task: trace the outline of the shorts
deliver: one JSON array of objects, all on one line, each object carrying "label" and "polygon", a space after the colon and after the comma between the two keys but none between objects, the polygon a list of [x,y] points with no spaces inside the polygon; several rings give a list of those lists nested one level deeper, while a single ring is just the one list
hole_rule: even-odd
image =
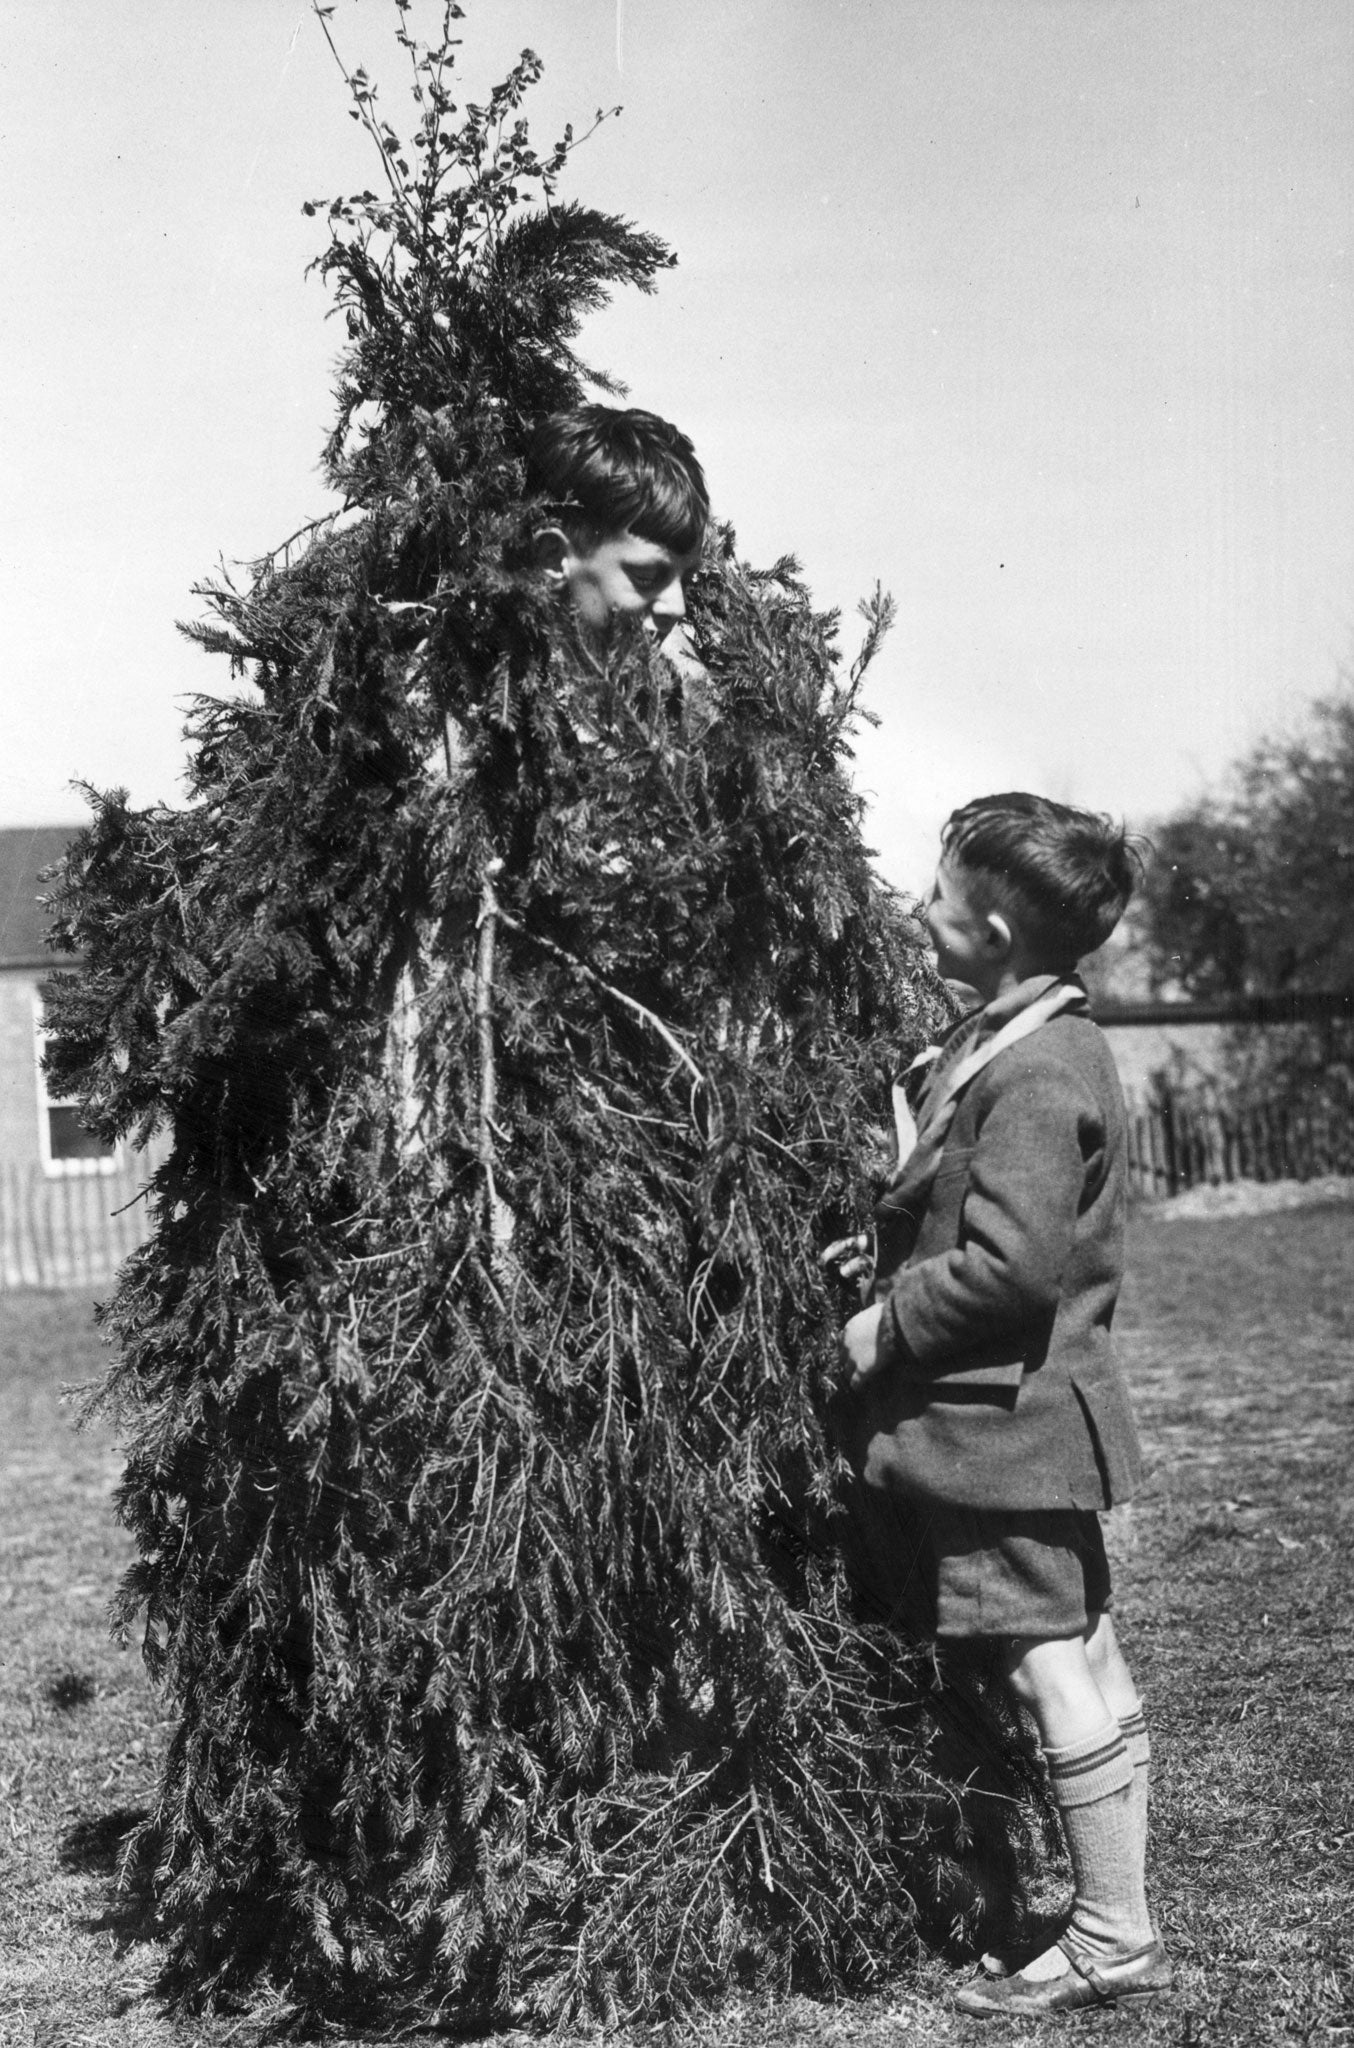
[{"label": "shorts", "polygon": [[1110,1573],[1099,1516],[1092,1510],[988,1510],[947,1504],[921,1507],[918,1514],[921,1554],[916,1561],[929,1578],[935,1613],[933,1633],[942,1638],[1025,1637],[1044,1640],[1082,1635],[1091,1616],[1112,1607]]}]

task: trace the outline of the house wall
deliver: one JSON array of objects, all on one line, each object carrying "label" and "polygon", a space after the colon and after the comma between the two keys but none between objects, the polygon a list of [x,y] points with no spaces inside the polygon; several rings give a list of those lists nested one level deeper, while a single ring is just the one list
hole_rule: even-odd
[{"label": "house wall", "polygon": [[34,1025],[34,1000],[43,975],[40,971],[13,969],[0,972],[0,1160],[22,1166],[41,1167]]},{"label": "house wall", "polygon": [[1125,1026],[1105,1025],[1106,1035],[1126,1098],[1140,1104],[1149,1099],[1152,1076],[1165,1070],[1178,1087],[1190,1091],[1202,1089],[1221,1072],[1223,1046],[1230,1027],[1214,1024]]},{"label": "house wall", "polygon": [[163,1145],[154,1145],[148,1155],[122,1147],[112,1156],[71,1123],[70,1112],[52,1139],[55,1161],[43,1149],[45,1106],[39,1092],[34,1004],[47,969],[0,968],[0,1289],[86,1286],[111,1281],[126,1257],[145,1239],[151,1219],[142,1192]]}]

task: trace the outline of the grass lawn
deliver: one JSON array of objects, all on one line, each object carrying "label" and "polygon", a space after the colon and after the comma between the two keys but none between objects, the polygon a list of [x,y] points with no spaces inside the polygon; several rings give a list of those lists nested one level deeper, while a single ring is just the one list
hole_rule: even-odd
[{"label": "grass lawn", "polygon": [[[1152,1899],[1179,1969],[1175,1996],[1141,2018],[1106,2016],[1051,2024],[1128,2033],[1145,2045],[1354,2042],[1354,1483],[1354,1219],[1346,1206],[1212,1220],[1135,1221],[1121,1331],[1152,1473],[1140,1500],[1111,1518],[1121,1634],[1146,1696],[1155,1750]],[[135,1653],[107,1640],[105,1607],[129,1552],[109,1505],[119,1463],[105,1434],[74,1431],[59,1387],[102,1370],[87,1298],[0,1294],[0,1931],[0,2044],[7,2048],[255,2047],[268,2033],[263,2018],[171,2021],[149,1995],[157,1958],[110,1879],[127,1816],[149,1803],[164,1722]],[[726,2014],[707,2029],[645,2032],[650,2048],[698,2039],[727,2048],[1031,2041],[1043,2030],[1029,2023],[959,2019],[948,2000],[965,1973],[934,1960],[870,2000],[832,2008],[797,1999],[778,2009]]]}]

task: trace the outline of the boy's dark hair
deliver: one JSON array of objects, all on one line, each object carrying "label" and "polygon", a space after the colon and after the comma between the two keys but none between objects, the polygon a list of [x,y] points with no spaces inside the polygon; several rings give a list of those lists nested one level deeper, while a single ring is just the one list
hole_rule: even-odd
[{"label": "boy's dark hair", "polygon": [[592,404],[546,416],[537,426],[527,454],[528,489],[545,497],[562,524],[582,522],[597,535],[629,530],[639,537],[684,554],[700,544],[709,516],[709,500],[703,472],[690,441],[674,426],[651,412]]},{"label": "boy's dark hair", "polygon": [[1021,923],[1022,932],[1053,967],[1069,968],[1104,943],[1117,925],[1142,873],[1142,858],[1123,827],[1106,816],[1089,813],[1023,792],[1009,792],[974,800],[954,812],[942,831],[942,854],[966,871],[991,880],[996,898],[1006,901]]}]

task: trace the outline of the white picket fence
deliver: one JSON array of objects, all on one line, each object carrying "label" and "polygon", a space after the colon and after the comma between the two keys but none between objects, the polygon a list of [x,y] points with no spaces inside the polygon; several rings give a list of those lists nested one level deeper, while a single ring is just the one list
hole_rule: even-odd
[{"label": "white picket fence", "polygon": [[149,1170],[148,1162],[138,1159],[113,1171],[46,1175],[39,1164],[21,1165],[11,1161],[0,1164],[0,1289],[30,1288],[59,1289],[103,1284],[112,1280],[125,1257],[146,1239],[151,1225],[148,1208],[142,1192]]}]

